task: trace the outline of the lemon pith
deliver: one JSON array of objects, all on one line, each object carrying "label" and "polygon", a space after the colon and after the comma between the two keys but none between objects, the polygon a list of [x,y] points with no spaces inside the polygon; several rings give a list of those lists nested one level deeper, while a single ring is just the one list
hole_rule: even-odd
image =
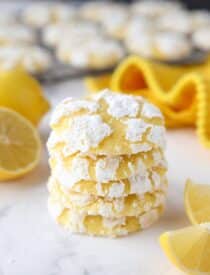
[{"label": "lemon pith", "polygon": [[33,169],[37,164],[40,158],[41,142],[38,133],[34,127],[31,122],[26,119],[21,115],[14,111],[6,108],[0,107],[0,180],[7,180],[19,177],[19,176],[23,175]]}]

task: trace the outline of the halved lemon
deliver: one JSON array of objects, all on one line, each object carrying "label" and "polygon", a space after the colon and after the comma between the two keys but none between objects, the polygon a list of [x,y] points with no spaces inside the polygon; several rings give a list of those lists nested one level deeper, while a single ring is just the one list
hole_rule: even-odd
[{"label": "halved lemon", "polygon": [[0,72],[0,107],[4,107],[12,109],[21,114],[28,119],[35,125],[37,125],[44,114],[48,111],[50,106],[48,101],[45,97],[42,90],[41,85],[31,76],[25,72],[19,69],[13,69],[15,70],[3,71]]},{"label": "halved lemon", "polygon": [[184,194],[185,206],[186,212],[192,224],[198,224],[206,222],[210,222],[210,185],[208,184],[196,184],[191,181],[192,180],[187,180],[185,187],[185,196]]},{"label": "halved lemon", "polygon": [[37,164],[40,158],[41,144],[40,138],[36,129],[28,120],[21,115],[14,111],[6,108],[1,107],[0,110],[0,180],[6,180],[13,179],[25,174],[33,169]]},{"label": "halved lemon", "polygon": [[183,229],[164,233],[160,237],[160,243],[165,253],[171,261],[178,268],[183,271],[187,274],[196,275],[205,275],[210,274],[210,223],[204,224],[187,227]]}]

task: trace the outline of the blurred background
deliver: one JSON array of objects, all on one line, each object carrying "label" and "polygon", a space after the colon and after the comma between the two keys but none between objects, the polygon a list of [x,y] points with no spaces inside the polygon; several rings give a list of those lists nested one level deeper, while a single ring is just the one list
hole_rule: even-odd
[{"label": "blurred background", "polygon": [[14,68],[22,68],[39,79],[52,81],[61,79],[103,74],[105,72],[111,73],[118,64],[128,55],[135,54],[147,59],[168,64],[184,65],[202,63],[207,59],[210,48],[210,13],[208,9],[210,5],[209,1],[199,1],[193,0],[185,1],[141,0],[143,1],[10,1],[0,2],[2,13],[0,20],[0,70],[6,70]]}]

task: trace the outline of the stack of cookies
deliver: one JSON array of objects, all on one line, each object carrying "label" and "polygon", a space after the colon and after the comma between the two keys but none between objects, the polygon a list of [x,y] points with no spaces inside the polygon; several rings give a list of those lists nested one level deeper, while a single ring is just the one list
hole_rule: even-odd
[{"label": "stack of cookies", "polygon": [[59,104],[52,115],[51,124],[52,130],[48,142],[48,147],[50,155],[50,164],[52,173],[48,183],[50,195],[48,203],[50,212],[57,222],[72,232],[84,233],[92,235],[107,236],[120,236],[146,228],[156,221],[163,211],[167,186],[166,172],[167,168],[164,156],[165,136],[164,120],[159,110],[141,97],[136,97],[105,90],[88,98],[79,100],[68,98]]}]

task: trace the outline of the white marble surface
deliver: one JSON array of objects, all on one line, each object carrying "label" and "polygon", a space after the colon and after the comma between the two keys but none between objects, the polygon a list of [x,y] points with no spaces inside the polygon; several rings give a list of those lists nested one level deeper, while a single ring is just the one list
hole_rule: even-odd
[{"label": "white marble surface", "polygon": [[[169,163],[169,193],[166,213],[154,227],[143,232],[119,239],[111,239],[95,238],[77,235],[72,235],[57,226],[48,214],[46,205],[47,197],[46,182],[49,175],[45,146],[43,145],[43,156],[40,164],[37,169],[25,177],[14,182],[0,184],[0,275],[182,275],[179,271],[169,263],[158,245],[158,237],[163,231],[178,228],[189,224],[183,208],[183,188],[185,179],[189,177],[202,182],[210,182],[210,151],[204,149],[199,143],[194,130],[177,130],[168,132],[167,136],[168,144],[167,155]],[[83,95],[84,89],[81,82],[71,82],[66,84],[47,87],[47,93],[54,104],[61,99],[68,95],[73,96]],[[40,130],[44,144],[49,132],[47,116],[41,125]]]}]

